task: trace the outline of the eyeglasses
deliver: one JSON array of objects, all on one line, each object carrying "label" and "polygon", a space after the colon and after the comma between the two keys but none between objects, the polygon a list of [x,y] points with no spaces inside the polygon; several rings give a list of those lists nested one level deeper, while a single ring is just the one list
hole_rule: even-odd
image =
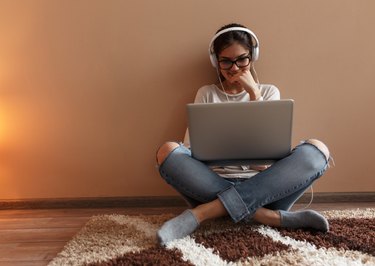
[{"label": "eyeglasses", "polygon": [[237,64],[235,65],[239,68],[242,68],[248,66],[250,63],[251,59],[250,55],[246,55],[248,56],[244,56],[240,57],[233,61],[228,59],[223,59],[218,61],[220,69],[224,70],[228,70],[232,68],[233,64]]}]

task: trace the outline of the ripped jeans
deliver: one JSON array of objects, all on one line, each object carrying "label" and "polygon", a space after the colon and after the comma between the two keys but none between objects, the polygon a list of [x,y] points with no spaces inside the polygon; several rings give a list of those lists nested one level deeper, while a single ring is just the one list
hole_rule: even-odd
[{"label": "ripped jeans", "polygon": [[193,206],[219,199],[233,220],[237,222],[245,218],[252,217],[257,209],[261,207],[274,210],[289,210],[293,205],[303,194],[310,185],[324,173],[328,166],[328,161],[324,154],[315,146],[309,143],[305,142],[293,149],[289,155],[284,158],[277,161],[265,170],[248,179],[233,182],[220,176],[209,168],[206,164],[193,158],[189,149],[181,145],[172,151],[159,167],[159,172],[166,182],[173,187]]}]

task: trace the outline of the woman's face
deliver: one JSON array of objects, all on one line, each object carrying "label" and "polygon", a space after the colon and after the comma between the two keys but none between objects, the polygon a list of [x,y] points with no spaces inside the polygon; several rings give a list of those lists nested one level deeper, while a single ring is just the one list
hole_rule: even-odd
[{"label": "woman's face", "polygon": [[[240,71],[249,70],[251,65],[250,54],[249,50],[240,44],[236,42],[221,51],[218,57],[219,68],[222,74],[226,80],[230,80],[231,77],[236,74]],[[236,63],[232,62],[236,61]]]}]

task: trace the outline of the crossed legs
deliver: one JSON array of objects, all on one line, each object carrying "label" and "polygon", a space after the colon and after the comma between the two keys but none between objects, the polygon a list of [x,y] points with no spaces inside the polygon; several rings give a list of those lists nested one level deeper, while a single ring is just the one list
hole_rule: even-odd
[{"label": "crossed legs", "polygon": [[[250,215],[255,222],[276,227],[290,227],[294,228],[311,227],[323,231],[327,231],[329,226],[325,218],[319,214],[311,210],[300,212],[289,212],[285,210],[263,208],[269,204],[291,206],[296,199],[291,196],[295,195],[300,196],[307,187],[317,178],[322,174],[322,170],[309,181],[305,181],[301,182],[297,179],[293,181],[294,191],[287,189],[288,195],[282,195],[265,198],[260,202],[254,203],[252,197],[258,197],[253,193],[247,193],[251,188],[264,182],[267,184],[272,183],[272,177],[280,171],[287,169],[286,166],[290,165],[293,160],[291,157],[288,162],[281,163],[273,168],[277,169],[262,176],[258,174],[256,180],[249,182],[247,181],[235,187],[218,177],[214,182],[219,184],[216,188],[208,192],[199,187],[200,191],[198,194],[208,194],[207,198],[199,198],[188,190],[185,190],[183,184],[177,183],[173,180],[169,179],[165,176],[166,181],[176,188],[179,192],[186,196],[195,200],[198,200],[203,203],[189,210],[188,210],[164,224],[157,234],[162,245],[174,239],[183,237],[193,232],[203,221],[228,215],[228,214],[236,221],[241,220],[244,215],[238,216],[235,209],[230,202],[233,198],[233,194],[237,202],[243,200],[246,211],[245,216]],[[181,145],[173,142],[169,142],[161,146],[157,154],[157,161],[160,166],[164,163],[175,149]],[[325,144],[318,140],[311,139],[305,142],[310,146],[314,146],[319,152],[314,155],[324,157],[325,164],[329,160],[329,152]],[[199,183],[200,178],[196,179],[191,174],[183,177],[185,179],[190,178],[186,182]],[[263,194],[274,194],[275,189],[264,190],[259,198],[263,197]],[[210,175],[210,179],[215,178],[215,174],[208,171],[201,174],[205,176]],[[307,164],[305,169],[314,168],[323,168],[320,166]],[[285,204],[274,204],[280,202],[285,201],[286,198],[292,198]],[[198,164],[197,168],[206,169],[205,168]],[[182,160],[190,158],[187,154]],[[298,189],[296,184],[303,183]],[[298,168],[300,162],[294,167]],[[203,184],[204,188],[208,184]],[[172,170],[171,175],[175,174]],[[301,155],[292,155],[296,157]],[[228,192],[224,191],[228,188]],[[237,193],[239,196],[237,200]]]}]

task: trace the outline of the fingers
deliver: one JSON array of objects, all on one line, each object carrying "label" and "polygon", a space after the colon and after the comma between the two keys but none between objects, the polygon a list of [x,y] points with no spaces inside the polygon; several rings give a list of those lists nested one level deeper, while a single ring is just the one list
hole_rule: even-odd
[{"label": "fingers", "polygon": [[270,165],[250,165],[250,168],[253,170],[259,171],[263,171],[270,167]]},{"label": "fingers", "polygon": [[240,71],[232,75],[228,75],[230,76],[230,82],[232,83],[236,82],[240,82],[242,85],[246,85],[244,84],[255,82],[249,70],[242,70],[244,71]]}]

